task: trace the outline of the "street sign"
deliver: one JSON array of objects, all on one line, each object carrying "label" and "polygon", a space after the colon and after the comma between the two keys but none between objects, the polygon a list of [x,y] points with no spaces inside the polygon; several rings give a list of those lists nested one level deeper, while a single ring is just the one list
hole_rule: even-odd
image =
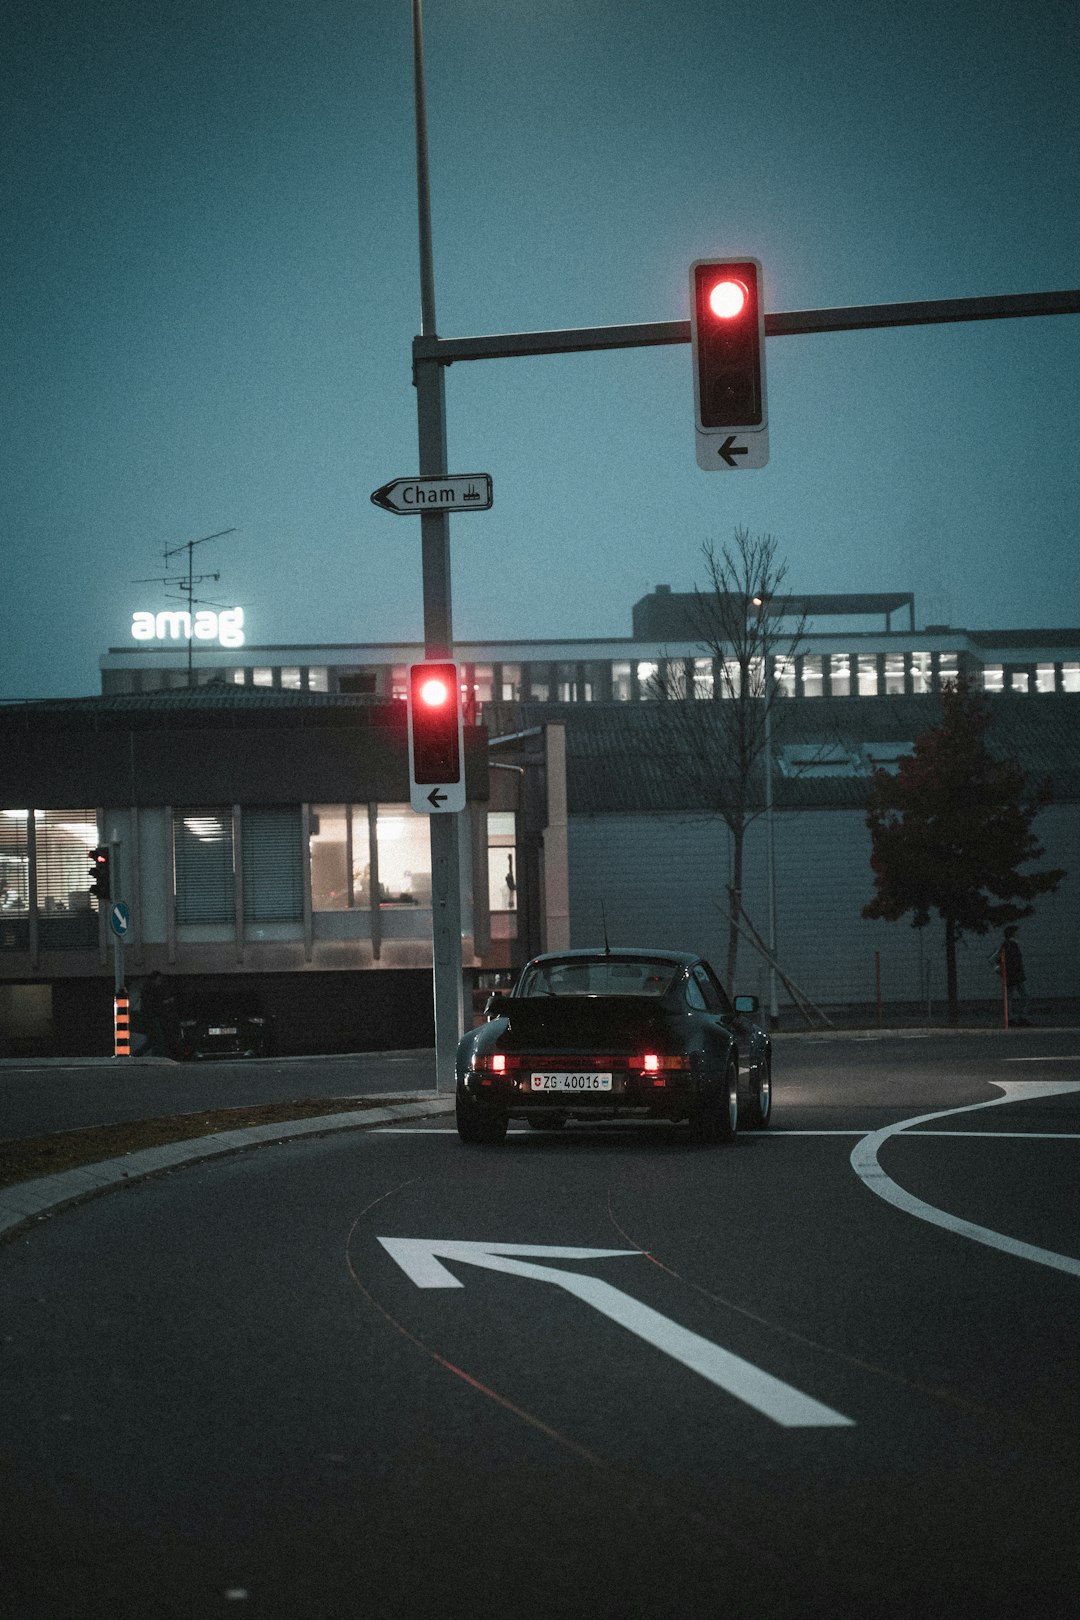
[{"label": "street sign", "polygon": [[399,478],[382,486],[371,495],[372,502],[386,510],[402,515],[417,515],[426,512],[456,512],[486,510],[493,505],[492,477],[486,474]]},{"label": "street sign", "polygon": [[446,1260],[559,1286],[592,1308],[783,1427],[851,1426],[852,1420],[742,1358],[678,1324],[605,1281],[583,1273],[532,1263],[533,1259],[594,1260],[642,1255],[640,1251],[378,1236],[378,1241],[418,1288],[462,1288],[460,1280],[442,1263]]},{"label": "street sign", "polygon": [[119,939],[123,939],[129,931],[130,925],[130,915],[128,905],[120,900],[111,904],[109,912],[109,922],[114,935]]},{"label": "street sign", "polygon": [[759,468],[767,465],[769,458],[769,435],[766,429],[758,432],[739,431],[721,435],[697,432],[695,436],[697,463],[704,470],[736,470],[740,468]]}]

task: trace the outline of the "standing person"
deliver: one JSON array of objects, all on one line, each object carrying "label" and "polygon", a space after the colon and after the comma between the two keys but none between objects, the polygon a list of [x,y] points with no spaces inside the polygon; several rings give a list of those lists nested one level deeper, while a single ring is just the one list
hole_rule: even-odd
[{"label": "standing person", "polygon": [[508,869],[504,879],[504,884],[507,894],[507,909],[515,909],[516,883],[513,868],[513,857],[511,853],[508,857]]},{"label": "standing person", "polygon": [[179,1027],[176,996],[161,971],[156,970],[149,975],[142,988],[140,1014],[143,1031],[148,1038],[150,1055],[174,1056],[178,1045]]},{"label": "standing person", "polygon": [[1009,925],[1004,931],[1004,937],[997,956],[1005,982],[1010,1024],[1026,1027],[1031,1023],[1026,1016],[1027,998],[1023,957],[1017,938],[1019,930],[1017,925]]}]

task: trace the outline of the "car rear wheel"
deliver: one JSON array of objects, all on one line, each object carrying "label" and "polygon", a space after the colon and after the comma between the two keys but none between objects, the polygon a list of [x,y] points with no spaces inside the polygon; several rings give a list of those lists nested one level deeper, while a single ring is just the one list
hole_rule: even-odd
[{"label": "car rear wheel", "polygon": [[485,1145],[498,1145],[504,1141],[508,1126],[508,1117],[505,1113],[464,1102],[460,1096],[456,1099],[456,1121],[459,1138],[463,1143]]},{"label": "car rear wheel", "polygon": [[762,1130],[767,1128],[771,1120],[772,1104],[771,1077],[771,1057],[766,1057],[758,1072],[757,1083],[748,1105],[745,1124],[748,1129]]},{"label": "car rear wheel", "polygon": [[714,1143],[730,1141],[736,1136],[738,1127],[738,1071],[734,1059],[728,1061],[720,1085],[709,1090],[700,1100],[690,1118],[690,1130],[692,1139],[699,1142]]}]

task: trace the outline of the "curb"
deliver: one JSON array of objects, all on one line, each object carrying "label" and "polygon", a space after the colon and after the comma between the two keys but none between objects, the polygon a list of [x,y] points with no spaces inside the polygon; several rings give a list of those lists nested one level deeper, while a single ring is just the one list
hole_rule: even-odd
[{"label": "curb", "polygon": [[304,1136],[316,1136],[344,1130],[360,1130],[402,1119],[422,1119],[450,1112],[455,1099],[432,1096],[428,1101],[360,1110],[262,1126],[238,1129],[170,1143],[0,1189],[0,1242],[47,1213],[183,1165]]}]

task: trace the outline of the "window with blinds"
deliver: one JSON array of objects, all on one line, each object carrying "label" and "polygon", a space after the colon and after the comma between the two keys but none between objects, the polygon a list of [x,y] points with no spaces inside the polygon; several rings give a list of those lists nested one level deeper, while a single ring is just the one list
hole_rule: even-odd
[{"label": "window with blinds", "polygon": [[235,917],[233,831],[232,812],[228,807],[174,810],[174,864],[177,924],[190,924],[233,921]]},{"label": "window with blinds", "polygon": [[91,809],[35,811],[37,906],[39,921],[39,941],[43,949],[85,948],[95,945],[98,939],[97,903],[89,894],[91,880],[89,854],[100,843],[96,812]]},{"label": "window with blinds", "polygon": [[29,902],[28,815],[25,810],[0,810],[0,948],[26,950],[29,944]]},{"label": "window with blinds", "polygon": [[27,826],[28,816],[25,810],[0,810],[0,915],[26,915],[29,908],[29,876]]},{"label": "window with blinds", "polygon": [[244,911],[246,922],[300,920],[303,906],[303,874],[300,807],[244,808],[241,820],[241,833]]}]

